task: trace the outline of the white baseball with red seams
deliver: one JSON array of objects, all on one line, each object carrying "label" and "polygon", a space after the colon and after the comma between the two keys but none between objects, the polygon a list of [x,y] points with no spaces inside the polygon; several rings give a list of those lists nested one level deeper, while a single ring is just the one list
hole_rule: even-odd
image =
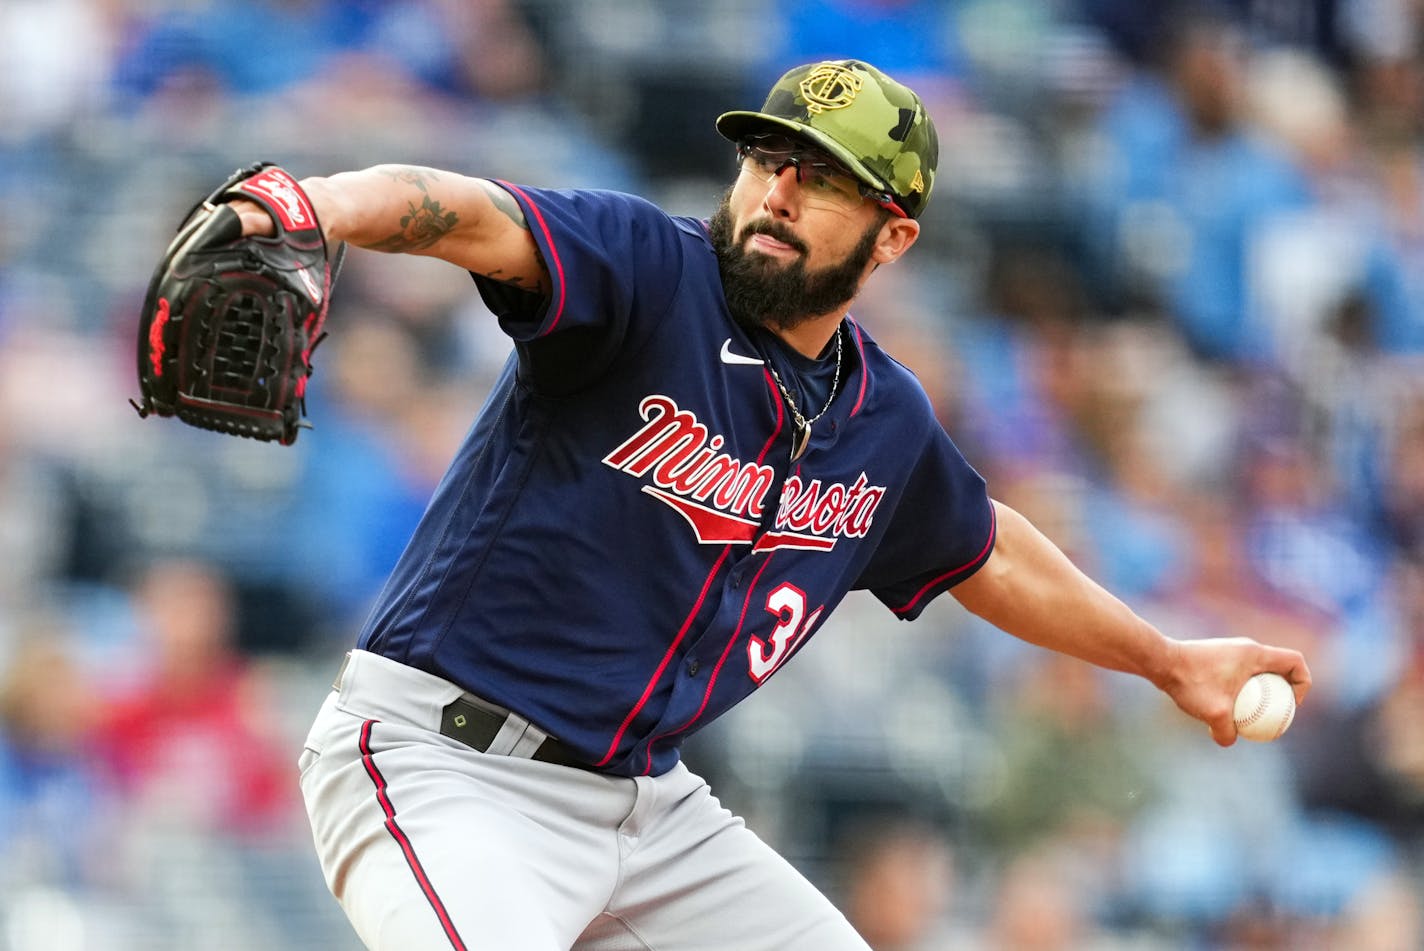
[{"label": "white baseball with red seams", "polygon": [[1235,701],[1234,720],[1239,738],[1262,742],[1272,741],[1280,737],[1289,727],[1294,717],[1296,705],[1293,689],[1285,678],[1276,673],[1261,673],[1253,676],[1244,684]]}]

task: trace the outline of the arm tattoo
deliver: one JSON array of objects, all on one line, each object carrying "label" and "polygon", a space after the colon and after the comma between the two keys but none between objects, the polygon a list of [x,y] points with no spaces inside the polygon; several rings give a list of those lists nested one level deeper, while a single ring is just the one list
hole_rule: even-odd
[{"label": "arm tattoo", "polygon": [[[481,183],[495,208],[521,229],[529,232],[530,226],[522,209],[509,192],[492,182],[483,179]],[[481,275],[486,278],[516,289],[546,297],[550,290],[542,279],[537,277],[531,280],[517,275],[509,275],[503,269],[497,268]]]},{"label": "arm tattoo", "polygon": [[429,248],[447,234],[459,220],[456,212],[445,212],[441,205],[427,194],[422,197],[421,204],[408,203],[408,213],[400,218],[400,231],[368,246],[373,250],[389,252],[402,252]]},{"label": "arm tattoo", "polygon": [[414,167],[397,166],[383,172],[395,181],[411,185],[421,193],[419,206],[413,201],[407,201],[408,212],[399,219],[400,231],[367,246],[372,250],[395,253],[429,248],[447,234],[460,220],[456,212],[445,210],[439,202],[430,196],[427,183],[438,179],[439,175],[432,170]]},{"label": "arm tattoo", "polygon": [[497,269],[484,273],[481,276],[515,289],[535,294],[542,297],[547,296],[549,292],[542,279],[537,278],[530,280],[517,275],[506,275],[503,269]]},{"label": "arm tattoo", "polygon": [[515,224],[524,230],[530,230],[528,222],[521,208],[510,193],[499,186],[487,181],[481,182],[494,206]]},{"label": "arm tattoo", "polygon": [[[431,197],[427,184],[439,180],[440,175],[432,169],[412,166],[393,166],[382,169],[382,173],[396,182],[412,186],[420,192],[420,202],[407,201],[407,213],[399,218],[400,231],[367,246],[372,250],[396,253],[429,248],[451,231],[459,221],[458,213],[445,210],[439,201]],[[494,207],[525,232],[531,230],[521,207],[506,190],[485,179],[481,183]],[[530,278],[509,274],[499,267],[481,276],[518,290],[543,296],[550,292],[541,277]]]},{"label": "arm tattoo", "polygon": [[438,181],[440,177],[436,171],[427,168],[412,166],[391,166],[381,170],[383,174],[397,182],[403,182],[414,186],[424,193],[428,191],[426,185],[427,181]]}]

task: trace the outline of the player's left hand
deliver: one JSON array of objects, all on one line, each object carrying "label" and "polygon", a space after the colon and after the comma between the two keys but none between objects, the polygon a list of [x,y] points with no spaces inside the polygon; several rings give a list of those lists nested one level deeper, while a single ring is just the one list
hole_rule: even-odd
[{"label": "player's left hand", "polygon": [[1312,679],[1305,657],[1297,650],[1266,645],[1244,637],[1179,640],[1174,647],[1176,653],[1169,680],[1161,686],[1182,711],[1208,725],[1214,742],[1223,747],[1231,746],[1238,738],[1233,715],[1235,699],[1244,682],[1256,673],[1271,672],[1281,674],[1292,686],[1298,706],[1303,702],[1311,687]]},{"label": "player's left hand", "polygon": [[312,372],[311,353],[322,338],[331,292],[344,253],[343,244],[330,259],[325,234],[309,195],[284,169],[264,161],[236,171],[187,215],[153,273],[139,321],[137,367],[142,402],[132,402],[140,415],[174,416],[193,426],[256,439],[291,444],[306,423],[304,393]]},{"label": "player's left hand", "polygon": [[238,215],[242,228],[242,236],[247,237],[254,236],[270,237],[276,234],[276,223],[271,214],[254,201],[243,199],[236,199],[228,203]]}]

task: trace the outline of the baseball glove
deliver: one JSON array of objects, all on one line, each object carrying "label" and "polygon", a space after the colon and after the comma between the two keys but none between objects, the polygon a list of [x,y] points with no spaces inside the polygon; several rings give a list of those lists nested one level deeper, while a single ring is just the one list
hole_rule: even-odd
[{"label": "baseball glove", "polygon": [[[309,198],[291,174],[268,162],[238,170],[187,214],[151,278],[138,327],[137,366],[142,402],[130,401],[141,415],[172,416],[199,428],[288,445],[307,424],[304,395],[312,370],[311,353],[322,338],[331,293],[346,246],[341,244],[329,262],[325,238]],[[276,227],[273,236],[243,236],[239,216],[228,203],[238,198],[252,200],[270,212]]]}]

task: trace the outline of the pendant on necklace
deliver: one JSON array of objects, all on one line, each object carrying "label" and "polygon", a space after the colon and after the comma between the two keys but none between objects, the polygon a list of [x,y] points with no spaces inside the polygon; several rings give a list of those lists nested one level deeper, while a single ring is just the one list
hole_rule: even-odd
[{"label": "pendant on necklace", "polygon": [[791,437],[791,461],[795,462],[803,455],[808,445],[811,434],[811,425],[807,422],[802,422],[793,426]]}]

